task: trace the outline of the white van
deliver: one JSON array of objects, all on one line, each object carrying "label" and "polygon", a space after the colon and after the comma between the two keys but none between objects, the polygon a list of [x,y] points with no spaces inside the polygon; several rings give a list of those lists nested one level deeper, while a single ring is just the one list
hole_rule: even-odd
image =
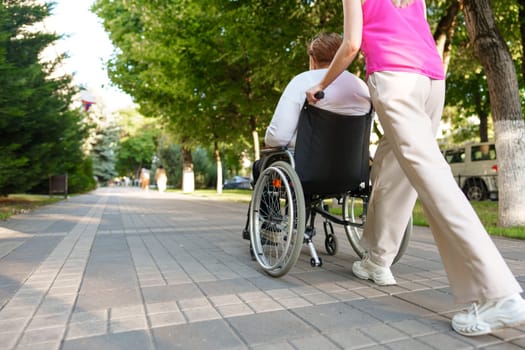
[{"label": "white van", "polygon": [[483,200],[485,199],[498,200],[497,171],[497,156],[494,142],[485,142],[483,143],[471,143],[444,150],[443,153],[452,170],[458,184],[469,200]]}]

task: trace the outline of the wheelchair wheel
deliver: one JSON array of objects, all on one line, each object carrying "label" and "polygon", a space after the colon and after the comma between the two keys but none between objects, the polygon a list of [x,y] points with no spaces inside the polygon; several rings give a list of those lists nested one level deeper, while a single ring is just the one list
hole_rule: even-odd
[{"label": "wheelchair wheel", "polygon": [[[344,225],[346,235],[353,249],[360,258],[363,258],[366,251],[361,244],[363,229],[366,219],[366,207],[368,203],[361,198],[345,195],[342,200],[342,211],[343,219],[359,225],[360,227],[349,225]],[[413,229],[412,217],[411,216],[405,230],[403,238],[398,252],[392,263],[396,263],[404,254],[408,246]]]},{"label": "wheelchair wheel", "polygon": [[323,224],[325,233],[325,249],[327,253],[328,254],[332,256],[336,254],[338,249],[338,245],[337,238],[334,232],[333,226],[331,222],[327,220],[325,220]]},{"label": "wheelchair wheel", "polygon": [[262,172],[255,186],[250,207],[249,219],[251,244],[255,258],[264,271],[275,278],[286,274],[295,264],[299,256],[304,239],[305,221],[305,203],[303,191],[299,178],[290,164],[279,161],[272,164]]}]

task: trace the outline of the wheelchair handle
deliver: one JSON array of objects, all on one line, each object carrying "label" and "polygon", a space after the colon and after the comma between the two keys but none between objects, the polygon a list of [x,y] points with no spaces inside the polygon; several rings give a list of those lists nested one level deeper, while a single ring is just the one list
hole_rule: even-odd
[{"label": "wheelchair handle", "polygon": [[319,100],[323,99],[325,95],[324,92],[325,91],[319,91],[315,93],[314,96],[316,98]]}]

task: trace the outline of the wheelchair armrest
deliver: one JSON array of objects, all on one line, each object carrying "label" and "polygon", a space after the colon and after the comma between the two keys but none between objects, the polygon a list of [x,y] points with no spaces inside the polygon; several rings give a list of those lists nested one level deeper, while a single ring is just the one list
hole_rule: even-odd
[{"label": "wheelchair armrest", "polygon": [[260,154],[261,152],[261,158],[263,161],[263,169],[267,167],[267,165],[277,160],[284,160],[288,162],[294,169],[295,165],[295,161],[294,159],[293,152],[286,146],[281,146],[279,147],[269,147],[261,149]]},{"label": "wheelchair armrest", "polygon": [[266,147],[260,150],[261,154],[261,155],[265,155],[265,156],[270,154],[277,153],[285,152],[289,149],[288,148],[287,146],[280,146],[278,147]]}]

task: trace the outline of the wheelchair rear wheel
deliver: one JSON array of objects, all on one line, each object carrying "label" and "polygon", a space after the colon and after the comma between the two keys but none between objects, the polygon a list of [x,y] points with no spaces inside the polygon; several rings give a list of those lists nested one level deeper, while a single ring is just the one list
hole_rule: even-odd
[{"label": "wheelchair rear wheel", "polygon": [[[366,219],[366,207],[368,204],[365,199],[358,197],[354,197],[347,194],[343,196],[342,203],[342,213],[343,219],[357,225],[344,225],[346,235],[350,243],[357,255],[362,259],[366,251],[361,244],[363,229]],[[413,225],[412,218],[411,216],[405,230],[403,238],[398,252],[393,262],[394,264],[402,257],[406,250],[413,230]]]},{"label": "wheelchair rear wheel", "polygon": [[250,237],[251,245],[255,258],[261,267],[271,276],[278,277],[287,273],[295,264],[299,256],[304,239],[305,221],[305,200],[300,180],[291,165],[286,162],[279,161],[272,164],[261,173],[255,186],[250,207],[249,219]]}]

